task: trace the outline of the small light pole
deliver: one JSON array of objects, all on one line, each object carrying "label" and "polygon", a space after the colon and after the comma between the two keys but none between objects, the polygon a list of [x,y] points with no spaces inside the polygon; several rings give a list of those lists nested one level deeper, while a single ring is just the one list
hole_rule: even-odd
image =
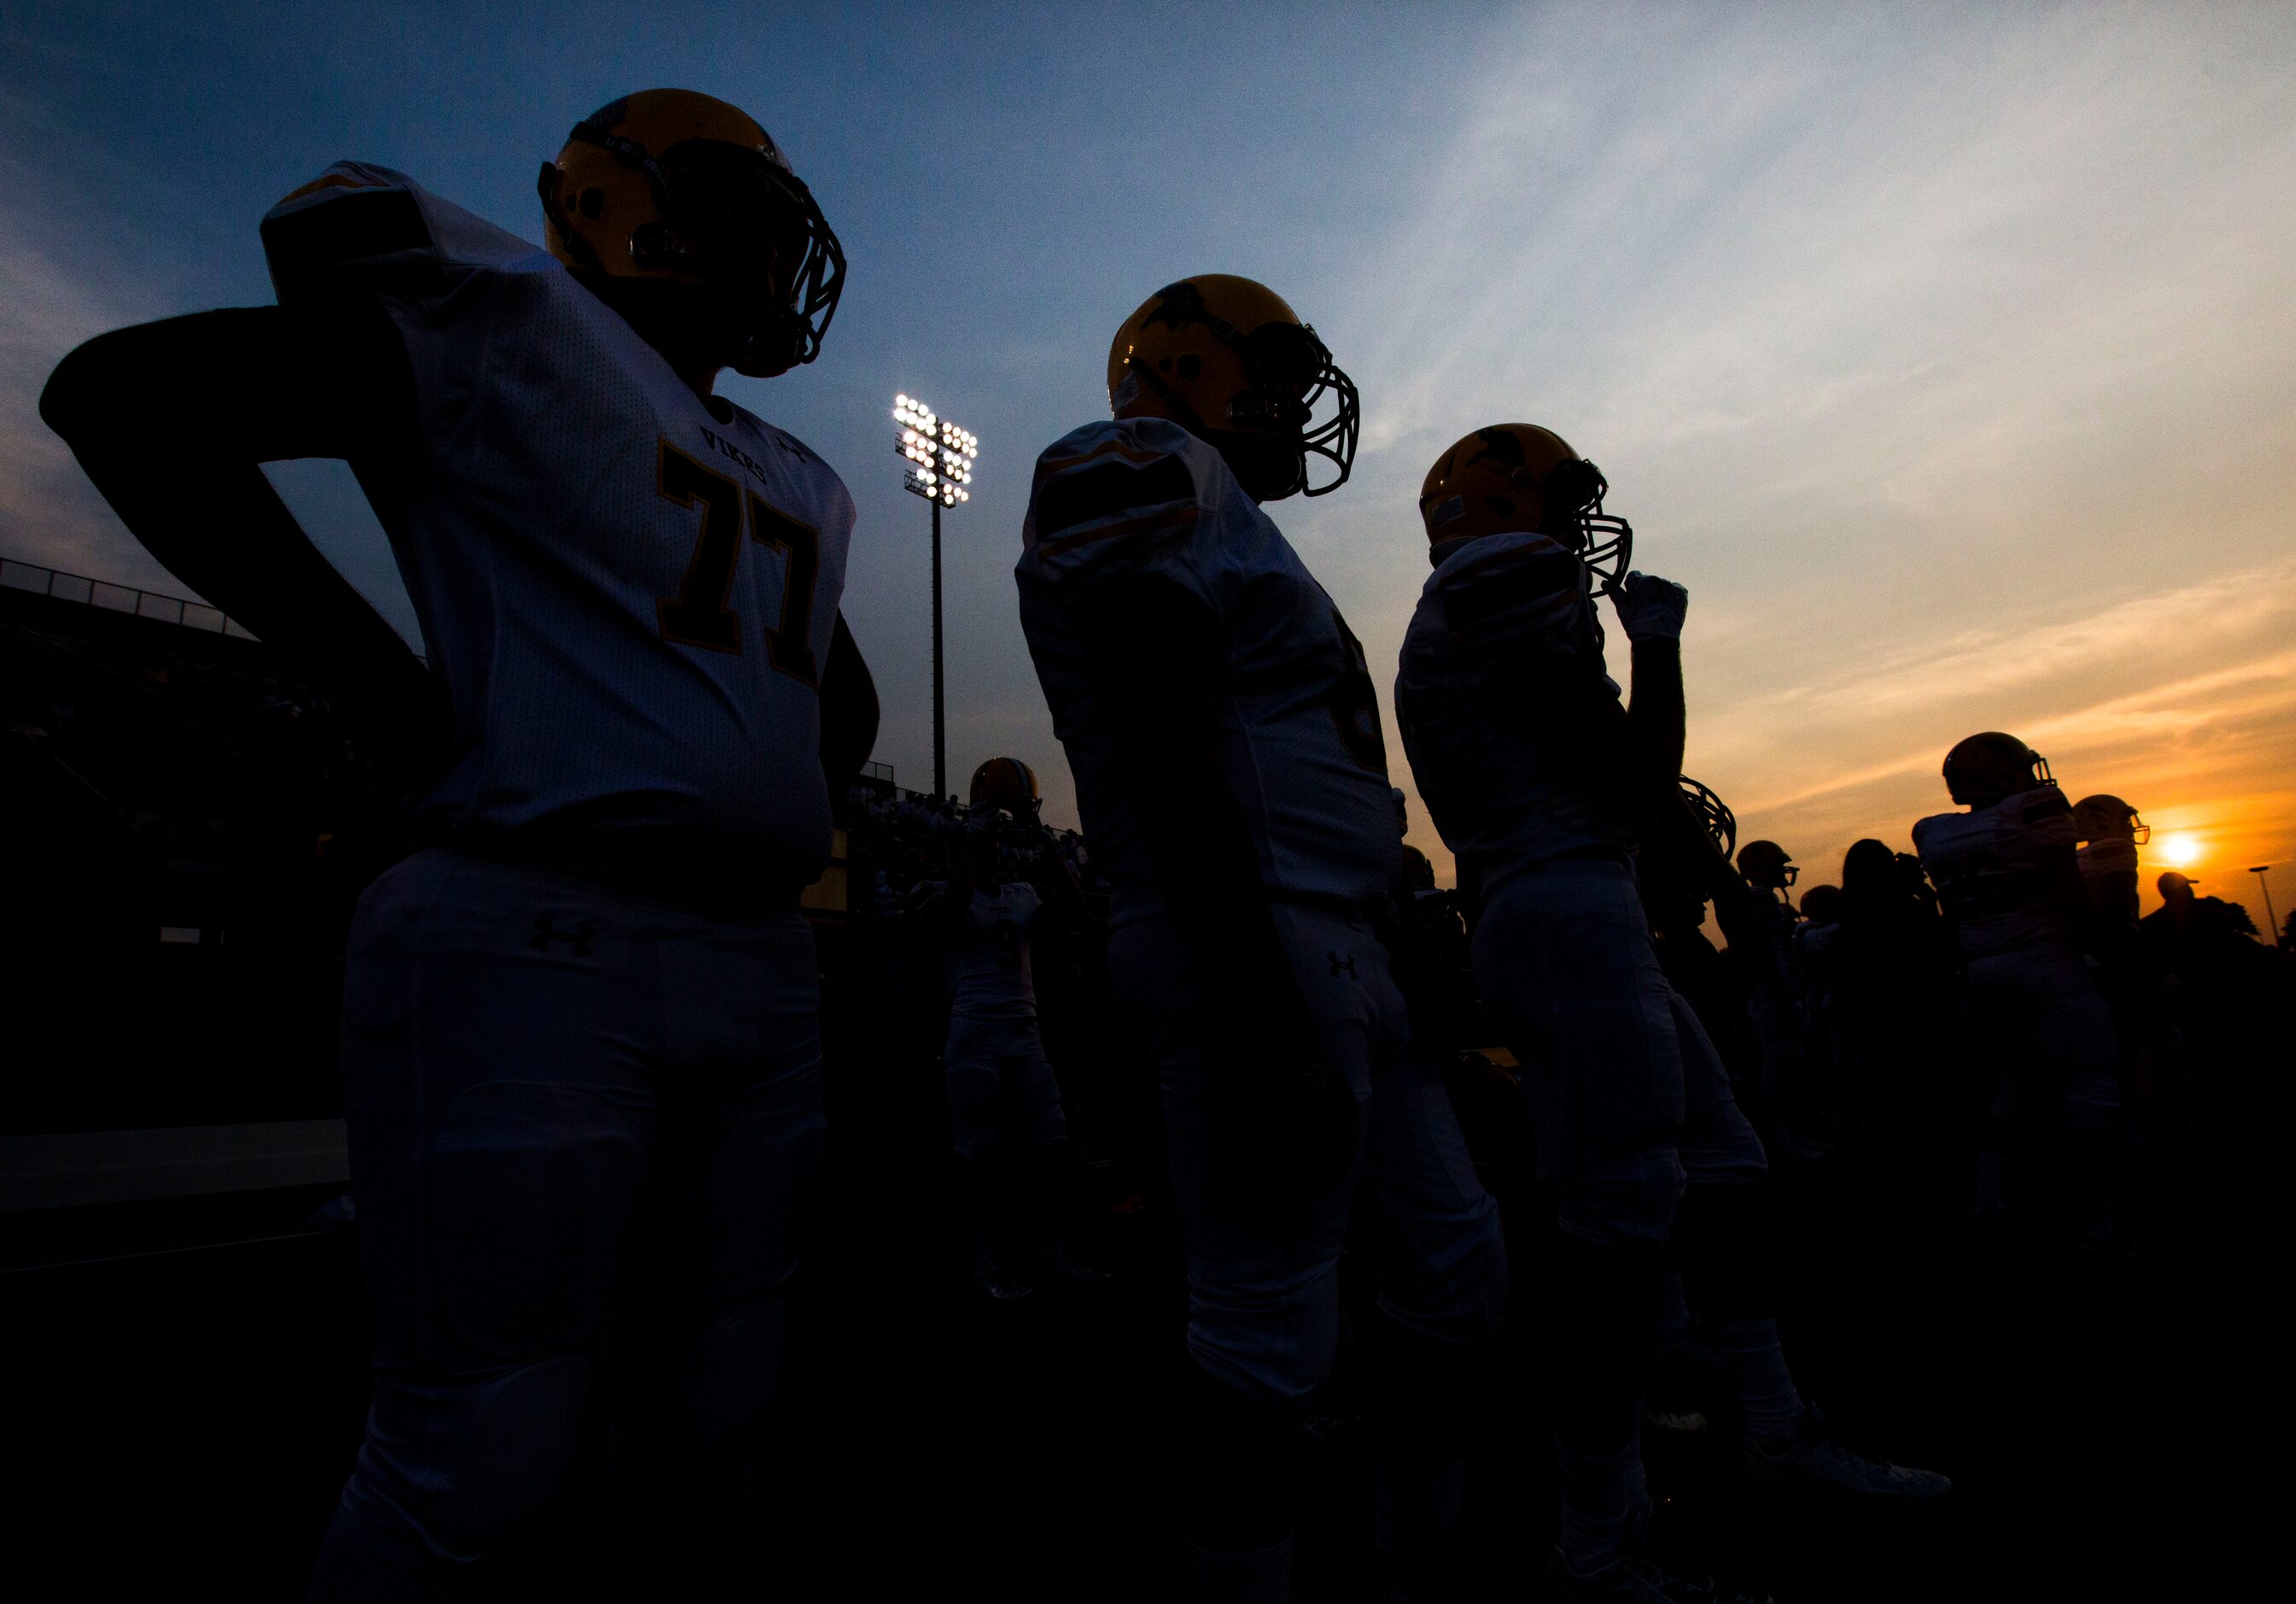
[{"label": "small light pole", "polygon": [[933,769],[935,798],[947,796],[940,518],[943,509],[968,500],[972,463],[977,459],[977,437],[938,415],[920,399],[899,393],[892,413],[898,424],[897,450],[910,465],[903,488],[927,499],[931,506],[933,655]]},{"label": "small light pole", "polygon": [[2250,866],[2249,871],[2258,876],[2267,909],[2270,943],[2276,948],[2282,946],[2282,934],[2269,892],[2267,873],[2272,865]]}]

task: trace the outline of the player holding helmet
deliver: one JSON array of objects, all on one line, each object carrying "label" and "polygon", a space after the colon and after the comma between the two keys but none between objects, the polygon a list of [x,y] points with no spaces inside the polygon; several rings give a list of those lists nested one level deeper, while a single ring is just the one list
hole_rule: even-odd
[{"label": "player holding helmet", "polygon": [[958,1228],[967,1268],[982,1296],[1000,1302],[1027,1296],[1030,1287],[1004,1275],[990,1252],[987,1229],[987,1168],[1002,1146],[1003,1127],[1014,1130],[1037,1228],[1038,1271],[1071,1285],[1090,1285],[1107,1278],[1074,1263],[1067,1253],[1062,1215],[1062,1194],[1074,1169],[1059,1086],[1040,1038],[1031,959],[1032,937],[1041,912],[1050,907],[1074,919],[1082,915],[1082,892],[1039,820],[1040,794],[1034,771],[1019,760],[1001,756],[984,762],[973,775],[964,835],[949,880],[922,886],[917,916],[940,945],[951,1013],[943,1064],[952,1128]]},{"label": "player holding helmet", "polygon": [[1967,811],[1924,818],[1912,828],[1915,846],[1956,930],[1968,968],[1971,999],[1993,1049],[2002,1088],[1988,1116],[1972,1213],[1980,1222],[2003,1213],[2012,1156],[2028,1124],[2053,1119],[2071,1137],[2080,1187],[2075,1227],[2084,1246],[2101,1247],[2114,1230],[2112,1195],[2119,1140],[2118,1039],[2112,1013],[2088,967],[2086,953],[2111,960],[2121,946],[2102,922],[2079,870],[2074,812],[2040,755],[2013,735],[1983,731],[1955,744],[1942,765],[1948,793]]},{"label": "player holding helmet", "polygon": [[[379,167],[341,161],[273,208],[262,228],[279,306],[202,314],[100,337],[58,368],[43,407],[138,537],[172,572],[339,686],[381,731],[430,720],[415,853],[368,889],[353,925],[346,984],[344,1067],[353,1189],[374,1330],[376,1401],[312,1586],[315,1598],[490,1597],[493,1558],[541,1519],[560,1490],[608,1350],[617,1353],[615,1457],[629,1493],[644,1592],[665,1599],[735,1592],[749,1518],[749,1452],[776,1384],[783,1314],[823,1146],[815,948],[795,903],[828,857],[831,797],[869,752],[876,702],[839,610],[854,507],[839,477],[795,437],[710,393],[721,368],[769,376],[815,357],[843,278],[837,238],[771,138],[742,111],[697,93],[657,89],[617,101],[579,123],[541,178],[546,251]],[[258,462],[311,456],[348,458],[386,531],[423,629],[428,670],[319,555],[260,476]],[[121,429],[121,417],[165,407],[168,430]]]},{"label": "player holding helmet", "polygon": [[1379,1238],[1382,1312],[1365,1343],[1380,1349],[1376,1470],[1381,1543],[1408,1570],[1456,1517],[1472,1358],[1488,1347],[1502,1299],[1504,1257],[1496,1210],[1475,1178],[1439,1082],[1408,1061],[1405,1007],[1377,930],[1402,868],[1374,690],[1357,639],[1261,505],[1338,488],[1352,465],[1357,423],[1355,388],[1285,301],[1252,280],[1210,274],[1167,284],[1125,320],[1106,370],[1113,419],[1074,430],[1040,457],[1016,580],[1029,648],[1071,766],[1095,864],[1112,885],[1109,973],[1160,1073],[1190,1287],[1186,1398],[1174,1427],[1190,1471],[1187,1524],[1201,1597],[1269,1600],[1288,1596],[1291,1530],[1319,1388],[1338,1344],[1337,1269],[1355,1180],[1360,1174]]},{"label": "player holding helmet", "polygon": [[[1670,857],[1700,862],[1718,901],[1747,893],[1678,788],[1685,715],[1679,646],[1687,592],[1665,579],[1627,572],[1631,532],[1602,509],[1605,479],[1553,431],[1518,423],[1478,429],[1441,455],[1427,475],[1420,503],[1433,567],[1405,639],[1395,696],[1406,748],[1431,816],[1481,900],[1472,950],[1482,1002],[1524,1066],[1543,1174],[1553,1183],[1559,1226],[1548,1304],[1558,1322],[1557,1451],[1563,1498],[1559,1544],[1548,1574],[1556,1598],[1647,1600],[1688,1596],[1634,1541],[1648,1506],[1637,1442],[1637,1403],[1651,1354],[1666,1248],[1679,1246],[1691,1295],[1705,1308],[1738,1376],[1749,1472],[1772,1484],[1905,1499],[1942,1493],[1944,1478],[1871,1463],[1834,1444],[1794,1389],[1774,1326],[1766,1157],[1700,1022],[1665,979],[1637,889],[1635,846],[1655,831]],[[1633,649],[1633,695],[1626,707],[1605,671],[1595,587],[1611,597]]]}]

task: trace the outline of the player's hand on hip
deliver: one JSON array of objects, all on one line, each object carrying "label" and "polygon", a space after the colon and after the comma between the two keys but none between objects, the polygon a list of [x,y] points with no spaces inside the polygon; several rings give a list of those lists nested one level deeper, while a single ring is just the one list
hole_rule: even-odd
[{"label": "player's hand on hip", "polygon": [[1687,591],[1683,586],[1658,576],[1630,572],[1611,594],[1621,626],[1631,643],[1654,639],[1679,640],[1687,607]]}]

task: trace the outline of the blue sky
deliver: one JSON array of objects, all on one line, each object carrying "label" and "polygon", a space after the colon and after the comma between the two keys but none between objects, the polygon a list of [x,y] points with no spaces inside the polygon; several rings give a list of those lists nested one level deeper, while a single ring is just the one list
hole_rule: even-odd
[{"label": "blue sky", "polygon": [[[2296,15],[2284,6],[1111,6],[184,7],[16,4],[0,25],[0,169],[12,226],[0,249],[0,553],[167,588],[31,415],[45,372],[77,340],[121,321],[268,298],[254,226],[269,202],[340,155],[379,160],[533,238],[532,173],[580,113],[628,88],[684,83],[744,104],[782,140],[848,244],[853,279],[820,364],[728,392],[812,441],[852,483],[861,512],[847,606],[888,704],[879,754],[921,784],[930,761],[924,507],[900,493],[886,410],[896,390],[921,394],[982,439],[974,499],[947,526],[952,769],[1005,750],[1036,762],[1064,817],[1070,791],[1019,634],[1009,572],[1035,452],[1105,407],[1102,364],[1115,325],[1158,284],[1194,270],[1249,273],[1290,297],[1363,386],[1366,434],[1356,481],[1336,496],[1275,509],[1387,675],[1425,565],[1412,499],[1429,460],[1469,426],[1514,417],[1554,425],[1606,469],[1646,565],[1690,586],[1691,767],[1825,879],[1846,843],[1947,805],[1933,774],[1946,744],[1975,728],[2015,728],[2048,752],[2074,793],[2112,788],[2192,844],[2228,895],[2242,864],[2296,855]],[[387,556],[337,470],[297,465],[279,476],[346,571],[395,608]]]}]

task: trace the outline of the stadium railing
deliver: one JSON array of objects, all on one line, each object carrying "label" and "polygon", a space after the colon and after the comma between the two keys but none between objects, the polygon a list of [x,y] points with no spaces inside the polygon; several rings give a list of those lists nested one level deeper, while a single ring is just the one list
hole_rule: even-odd
[{"label": "stadium railing", "polygon": [[12,559],[0,559],[0,588],[25,590],[62,600],[175,624],[203,632],[253,640],[253,633],[217,608],[203,604],[55,570]]}]

